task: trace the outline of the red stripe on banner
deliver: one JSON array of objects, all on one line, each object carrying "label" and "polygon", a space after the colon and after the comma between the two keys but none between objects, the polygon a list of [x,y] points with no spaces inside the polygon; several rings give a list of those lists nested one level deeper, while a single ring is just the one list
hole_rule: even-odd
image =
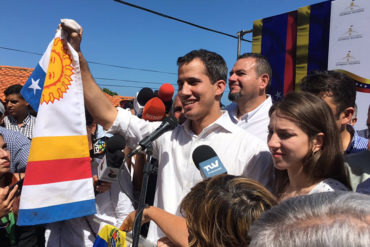
[{"label": "red stripe on banner", "polygon": [[285,94],[290,91],[294,90],[295,71],[295,67],[296,45],[297,30],[296,19],[296,11],[292,12],[291,11],[288,15],[287,27],[286,48],[285,60],[284,83],[284,94]]},{"label": "red stripe on banner", "polygon": [[357,91],[366,93],[370,93],[370,88],[361,88],[357,87],[356,90]]},{"label": "red stripe on banner", "polygon": [[85,158],[65,159],[46,161],[35,161],[27,163],[26,171],[26,175],[24,181],[24,185],[37,185],[51,183],[62,182],[81,179],[84,179],[92,177],[91,166],[90,161],[90,157],[83,157]]}]

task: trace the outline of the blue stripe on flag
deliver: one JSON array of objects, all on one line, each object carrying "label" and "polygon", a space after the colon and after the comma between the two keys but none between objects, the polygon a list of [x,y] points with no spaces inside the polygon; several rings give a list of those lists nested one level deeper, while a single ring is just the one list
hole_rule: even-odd
[{"label": "blue stripe on flag", "polygon": [[318,4],[311,5],[310,18],[309,42],[308,57],[307,70],[307,74],[315,70],[327,70],[328,62],[329,38],[330,26],[330,22],[331,2],[329,1],[318,3]]},{"label": "blue stripe on flag", "polygon": [[33,225],[50,223],[62,220],[60,219],[66,220],[70,219],[84,216],[89,215],[96,214],[96,208],[95,201],[94,199],[88,200],[77,202],[64,204],[53,206],[41,208],[29,209],[20,209],[18,214],[18,218],[17,225]]},{"label": "blue stripe on flag", "polygon": [[40,100],[45,79],[46,73],[40,66],[38,63],[37,65],[33,72],[23,87],[21,91],[21,93],[23,97],[31,106],[37,113],[40,101]]},{"label": "blue stripe on flag", "polygon": [[267,57],[269,61],[273,71],[272,80],[268,93],[272,96],[275,101],[280,99],[284,91],[284,77],[285,65],[286,45],[288,14],[279,15],[263,19],[261,53]]}]

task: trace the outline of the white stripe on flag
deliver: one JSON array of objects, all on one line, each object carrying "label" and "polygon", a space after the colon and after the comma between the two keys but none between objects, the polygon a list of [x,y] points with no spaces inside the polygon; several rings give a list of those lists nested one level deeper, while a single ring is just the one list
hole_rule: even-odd
[{"label": "white stripe on flag", "polygon": [[22,199],[20,205],[20,209],[29,209],[45,207],[68,203],[77,202],[96,198],[94,196],[93,186],[86,186],[93,183],[91,183],[92,178],[88,178],[86,179],[74,180],[70,181],[37,185],[33,185],[23,186],[22,191]]}]

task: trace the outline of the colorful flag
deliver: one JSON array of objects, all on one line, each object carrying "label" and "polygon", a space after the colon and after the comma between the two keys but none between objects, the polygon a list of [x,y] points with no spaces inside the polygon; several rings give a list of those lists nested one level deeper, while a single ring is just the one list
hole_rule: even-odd
[{"label": "colorful flag", "polygon": [[115,227],[111,225],[105,225],[99,232],[95,241],[93,247],[105,247],[116,246],[125,247],[127,246],[126,241],[126,232],[122,231]]},{"label": "colorful flag", "polygon": [[271,65],[273,74],[271,84],[267,92],[273,97],[274,101],[279,100],[285,93],[294,90],[294,78],[296,43],[296,11],[291,12],[255,21],[253,27],[253,33],[252,52],[261,54],[267,57]]},{"label": "colorful flag", "polygon": [[297,44],[296,67],[296,83],[295,88],[299,90],[301,79],[311,72],[317,70],[327,70],[328,66],[329,35],[330,27],[330,21],[331,1],[324,2],[304,7],[298,9],[297,18]]},{"label": "colorful flag", "polygon": [[[95,201],[88,145],[84,107],[82,82],[80,72],[78,54],[67,42],[62,31],[58,30],[53,41],[49,45],[34,73],[30,76],[31,86],[25,85],[22,93],[29,102],[39,103],[38,112],[34,129],[34,136],[32,140],[20,202],[20,206],[17,225],[31,225],[49,223],[89,215],[96,213]],[[32,101],[28,98],[33,95]]]}]

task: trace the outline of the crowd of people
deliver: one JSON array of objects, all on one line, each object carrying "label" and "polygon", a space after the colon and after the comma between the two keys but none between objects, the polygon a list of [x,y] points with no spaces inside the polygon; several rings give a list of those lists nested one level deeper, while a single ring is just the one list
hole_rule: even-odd
[{"label": "crowd of people", "polygon": [[[247,53],[240,55],[228,75],[228,69],[224,60],[219,54],[204,49],[194,50],[178,58],[178,92],[173,98],[170,85],[166,85],[156,93],[147,88],[131,102],[123,102],[120,107],[114,107],[96,83],[80,48],[83,29],[61,23],[71,45],[78,52],[85,100],[87,129],[90,150],[97,140],[115,135],[124,138],[126,156],[145,137],[152,133],[166,116],[174,116],[180,124],[153,141],[151,149],[151,161],[142,152],[125,161],[124,176],[120,176],[120,183],[100,181],[95,172],[101,157],[92,156],[91,161],[98,214],[35,227],[19,227],[14,224],[17,212],[19,193],[18,185],[12,188],[8,187],[24,176],[35,117],[20,93],[21,85],[10,86],[4,93],[6,97],[0,129],[0,213],[1,220],[0,240],[10,246],[93,246],[100,226],[110,224],[126,231],[132,230],[136,215],[138,195],[142,187],[143,168],[146,161],[155,164],[157,171],[151,175],[142,224],[150,222],[148,231],[141,232],[151,241],[160,246],[368,246],[370,242],[370,183],[370,147],[368,134],[370,129],[370,107],[367,121],[368,131],[356,131],[353,126],[354,122],[356,94],[355,82],[345,75],[335,71],[318,71],[308,75],[302,80],[300,92],[291,92],[275,103],[267,92],[272,80],[272,70],[267,58],[259,54]],[[201,145],[208,145],[215,151],[228,173],[204,179],[191,158],[194,150]],[[230,90],[228,97],[232,103],[224,108],[221,103],[221,98],[227,86],[227,79]]]}]

